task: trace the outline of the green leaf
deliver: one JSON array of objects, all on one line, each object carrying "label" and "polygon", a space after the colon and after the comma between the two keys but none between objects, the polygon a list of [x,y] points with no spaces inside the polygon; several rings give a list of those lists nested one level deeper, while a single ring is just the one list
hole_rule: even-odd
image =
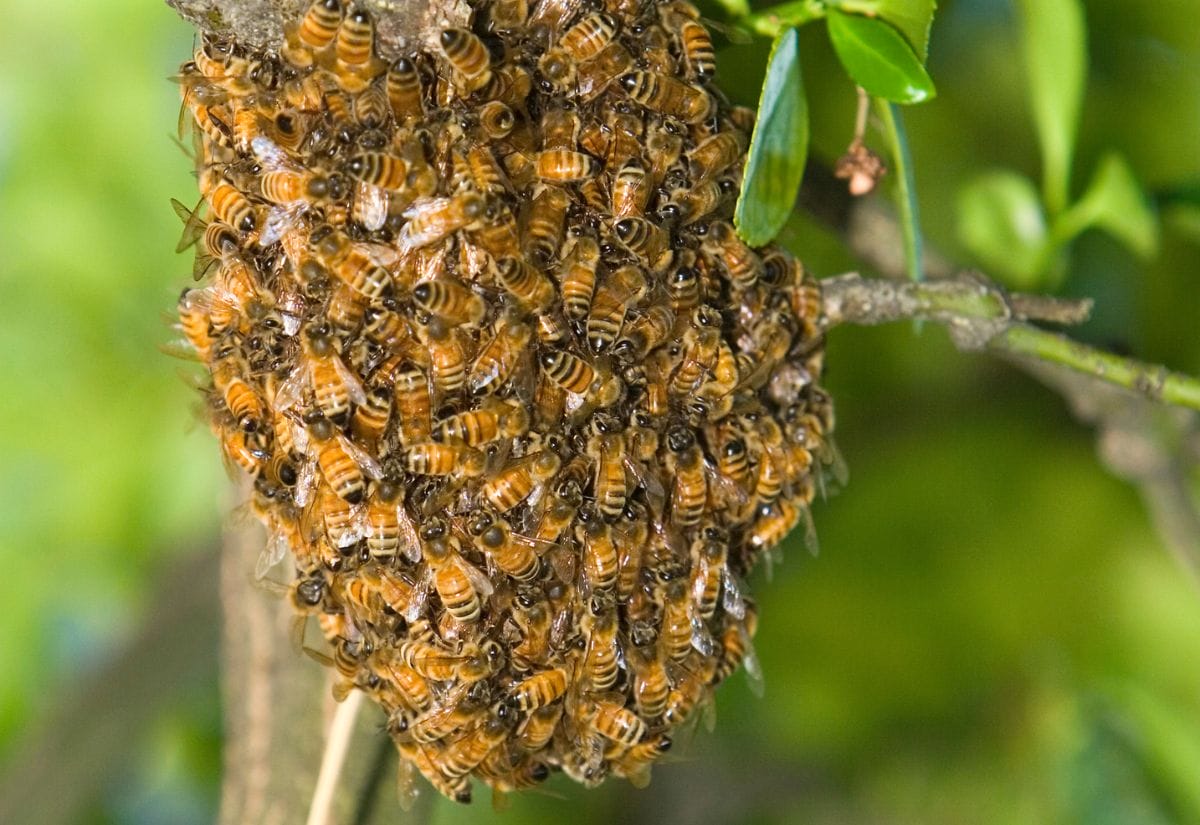
[{"label": "green leaf", "polygon": [[1025,177],[1006,171],[997,171],[980,176],[965,187],[958,198],[958,236],[960,241],[989,273],[1003,280],[1010,286],[1029,288],[1037,286],[1047,247],[1047,227],[1039,197],[1034,184]]},{"label": "green leaf", "polygon": [[879,19],[848,14],[830,8],[827,18],[829,33],[834,47],[841,62],[854,81],[872,95],[899,103],[917,103],[932,98],[936,93],[933,83],[913,49],[893,26]]},{"label": "green leaf", "polygon": [[1023,24],[1023,49],[1033,114],[1043,157],[1043,190],[1049,212],[1055,215],[1066,207],[1069,197],[1070,172],[1086,76],[1086,32],[1082,6],[1079,0],[1018,0]]},{"label": "green leaf", "polygon": [[1150,207],[1132,170],[1122,156],[1111,152],[1103,157],[1083,197],[1055,222],[1054,233],[1056,240],[1064,243],[1087,228],[1101,228],[1119,240],[1141,257],[1150,257],[1158,250],[1159,228],[1157,217]]},{"label": "green leaf", "polygon": [[741,192],[735,211],[735,224],[741,237],[750,245],[758,246],[769,242],[783,226],[792,210],[805,168],[809,134],[808,113],[799,60],[799,40],[797,30],[790,28],[780,34],[773,45],[761,94],[756,123],[747,158]]},{"label": "green leaf", "polygon": [[905,37],[923,63],[927,57],[929,33],[936,7],[936,0],[831,0],[830,6],[845,12],[859,14],[871,17],[879,17],[895,26]]}]

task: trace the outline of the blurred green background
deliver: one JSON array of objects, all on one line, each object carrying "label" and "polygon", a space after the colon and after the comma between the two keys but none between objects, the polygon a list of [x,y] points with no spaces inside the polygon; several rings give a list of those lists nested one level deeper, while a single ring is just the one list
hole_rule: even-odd
[{"label": "blurred green background", "polygon": [[[1200,591],[1169,555],[1134,488],[1104,472],[1089,429],[1072,418],[1063,400],[1010,366],[954,351],[939,328],[896,325],[885,329],[838,329],[830,340],[828,385],[838,401],[838,440],[852,471],[848,489],[815,508],[822,554],[789,548],[771,583],[757,577],[765,699],[753,698],[740,674],[719,692],[716,732],[682,736],[646,791],[615,783],[587,793],[555,778],[544,793],[517,797],[499,822],[518,823],[571,816],[578,824],[613,821],[872,823],[1200,823]],[[159,1],[108,0],[69,5],[10,4],[0,27],[0,354],[0,765],[25,767],[66,713],[115,724],[89,764],[82,801],[65,821],[96,823],[211,822],[217,810],[221,735],[214,596],[202,605],[201,619],[136,663],[137,684],[97,684],[114,659],[155,629],[172,570],[213,569],[228,487],[215,444],[190,411],[196,396],[158,346],[174,337],[163,318],[190,274],[190,259],[171,254],[180,229],[167,198],[195,199],[188,161],[172,142],[179,97],[167,78],[191,51],[192,31]],[[1076,168],[1080,181],[1107,149],[1121,151],[1148,192],[1163,194],[1200,184],[1200,6],[1193,0],[1093,0],[1085,4],[1091,57]],[[999,166],[1038,178],[1038,149],[1027,106],[1014,8],[998,0],[945,1],[933,26],[929,65],[940,96],[906,113],[924,229],[933,245],[966,262],[955,237],[954,199],[972,177]],[[1072,246],[1063,292],[1097,297],[1096,318],[1079,335],[1194,374],[1200,371],[1197,210],[1163,198],[1161,249],[1144,261],[1101,233],[1087,233]],[[855,97],[819,25],[801,32],[816,158],[831,164],[849,142]],[[819,276],[857,267],[834,237],[802,219],[792,228],[793,248]],[[758,40],[719,65],[721,81],[749,103],[755,99],[766,44]],[[487,798],[467,811],[437,800],[429,818],[438,823],[491,821]],[[40,765],[48,797],[69,780]]]}]

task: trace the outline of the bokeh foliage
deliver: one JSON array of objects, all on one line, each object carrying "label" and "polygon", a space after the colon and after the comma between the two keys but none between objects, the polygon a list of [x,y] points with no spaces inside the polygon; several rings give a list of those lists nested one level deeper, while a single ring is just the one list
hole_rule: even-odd
[{"label": "bokeh foliage", "polygon": [[[763,618],[758,648],[767,678],[766,699],[756,700],[737,676],[718,698],[717,730],[680,743],[646,792],[614,784],[592,793],[552,781],[550,793],[513,799],[505,823],[570,816],[579,823],[676,817],[687,822],[1122,823],[1200,822],[1200,593],[1169,557],[1133,489],[1103,472],[1089,431],[1071,418],[1062,400],[1014,369],[954,351],[939,330],[898,327],[833,333],[828,383],[838,402],[840,443],[852,470],[848,489],[815,508],[823,552],[815,559],[789,546],[771,582],[755,581]],[[191,47],[191,32],[161,3],[108,0],[53,8],[17,3],[0,29],[0,339],[6,392],[0,395],[0,589],[0,757],[7,758],[55,704],[142,623],[160,572],[179,556],[215,546],[226,494],[215,442],[190,421],[196,394],[155,346],[173,337],[160,317],[189,278],[190,262],[171,253],[178,228],[167,198],[193,199],[188,161],[170,141],[178,106],[175,86],[165,81]],[[1084,4],[1088,69],[1065,203],[1076,201],[1113,151],[1158,205],[1163,227],[1158,249],[1141,256],[1094,229],[1072,240],[1049,287],[1098,298],[1096,318],[1079,335],[1194,373],[1200,370],[1195,267],[1200,239],[1200,47],[1193,0],[1093,0]],[[943,1],[930,36],[928,67],[939,93],[934,101],[905,109],[924,233],[932,244],[964,263],[975,261],[959,230],[962,193],[985,175],[1023,175],[1040,200],[1043,170],[1015,2]],[[215,672],[144,730],[112,743],[107,785],[84,822],[208,822],[215,811],[219,767]],[[799,30],[813,158],[831,164],[850,140],[856,98],[822,25]],[[783,238],[821,276],[858,266],[829,232],[802,218],[791,222]],[[719,79],[740,101],[756,103],[769,43],[761,38],[723,50]],[[438,800],[429,815],[436,822],[492,821],[488,805],[458,810]],[[148,660],[144,679],[164,678]]]}]

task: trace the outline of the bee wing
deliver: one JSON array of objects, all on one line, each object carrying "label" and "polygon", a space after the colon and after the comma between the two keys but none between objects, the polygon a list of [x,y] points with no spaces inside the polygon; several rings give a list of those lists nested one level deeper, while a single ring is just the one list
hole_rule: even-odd
[{"label": "bee wing", "polygon": [[419,794],[419,790],[415,780],[415,769],[413,763],[405,758],[400,758],[397,774],[396,787],[399,808],[407,814],[413,810]]},{"label": "bee wing", "polygon": [[740,630],[745,651],[742,661],[751,693],[761,699],[765,692],[765,682],[761,666],[751,639],[743,626]]},{"label": "bee wing", "polygon": [[296,168],[290,161],[285,150],[269,137],[261,133],[252,138],[250,147],[253,155],[264,167],[271,170]]},{"label": "bee wing", "polygon": [[689,610],[690,616],[689,620],[691,627],[691,641],[692,647],[705,657],[715,656],[719,652],[719,647],[705,623],[696,615]]},{"label": "bee wing", "polygon": [[424,608],[433,583],[433,568],[427,565],[421,577],[414,586],[408,607],[403,614],[406,621],[410,623],[415,622],[419,617]]},{"label": "bee wing", "polygon": [[389,196],[387,192],[380,188],[364,181],[359,181],[356,186],[354,196],[354,212],[359,221],[370,231],[376,231],[384,225],[388,214]]},{"label": "bee wing", "polygon": [[275,533],[268,540],[257,560],[255,571],[256,582],[263,580],[269,571],[283,560],[289,547],[288,541],[285,535],[280,533]]},{"label": "bee wing", "polygon": [[666,498],[666,491],[657,473],[648,470],[642,464],[627,454],[623,456],[623,463],[626,470],[645,491],[646,497],[651,513],[661,516]]},{"label": "bee wing", "polygon": [[290,203],[275,205],[269,209],[259,241],[261,247],[267,247],[295,233],[298,227],[299,216],[309,207],[306,201],[301,200]]},{"label": "bee wing", "polygon": [[485,599],[491,595],[494,591],[494,587],[490,579],[481,571],[476,567],[468,562],[460,558],[458,562],[460,568],[464,574],[478,593],[481,598]]},{"label": "bee wing", "polygon": [[365,474],[375,481],[381,481],[383,477],[383,469],[378,460],[366,452],[351,440],[340,433],[337,435],[342,447],[359,466]]},{"label": "bee wing", "polygon": [[306,460],[301,463],[297,473],[297,481],[295,486],[294,499],[297,506],[301,508],[307,507],[314,499],[313,495],[316,486],[317,476],[315,460]]},{"label": "bee wing", "polygon": [[202,213],[202,209],[205,204],[204,197],[199,201],[194,209],[190,209],[175,198],[171,198],[171,204],[176,214],[185,224],[179,241],[176,248],[177,253],[182,252],[197,242],[204,232],[205,222]]},{"label": "bee wing", "polygon": [[723,575],[723,583],[722,604],[726,612],[739,621],[744,619],[746,607],[743,591],[743,587],[735,574],[726,569]]},{"label": "bee wing", "polygon": [[397,518],[400,530],[401,546],[401,554],[413,564],[420,563],[423,553],[417,530],[403,502],[397,504]]},{"label": "bee wing", "polygon": [[366,403],[366,393],[359,377],[351,370],[345,364],[339,356],[333,355],[332,362],[335,372],[346,387],[351,400],[355,404],[361,406]]},{"label": "bee wing", "polygon": [[709,480],[710,486],[722,500],[740,509],[748,503],[749,497],[747,491],[734,481],[719,471],[715,464],[705,455],[703,461],[705,473]]},{"label": "bee wing", "polygon": [[[302,401],[303,391],[308,379],[307,370],[302,366],[297,366],[278,387],[275,397],[275,405],[278,410],[287,411],[299,406]],[[297,440],[297,447],[302,452],[307,452],[306,447],[302,448]],[[304,427],[296,427],[297,436]],[[307,433],[305,429],[304,441],[307,441]]]}]

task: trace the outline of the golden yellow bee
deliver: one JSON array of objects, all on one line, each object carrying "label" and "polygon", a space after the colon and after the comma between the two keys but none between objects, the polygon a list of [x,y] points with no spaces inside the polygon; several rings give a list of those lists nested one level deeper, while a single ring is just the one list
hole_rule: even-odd
[{"label": "golden yellow bee", "polygon": [[448,278],[444,278],[420,283],[412,290],[413,301],[425,311],[443,318],[453,324],[474,327],[478,326],[486,313],[486,306],[482,297],[468,289],[459,282]]},{"label": "golden yellow bee", "polygon": [[703,245],[707,253],[723,267],[735,289],[747,289],[757,282],[763,271],[762,259],[737,236],[731,224],[722,221],[711,224]]},{"label": "golden yellow bee", "polygon": [[340,0],[312,0],[308,8],[296,28],[287,32],[287,42],[283,49],[283,56],[296,65],[302,67],[310,66],[313,61],[313,53],[322,50],[331,44],[336,36],[342,19],[343,10]]},{"label": "golden yellow bee", "polygon": [[570,392],[578,394],[586,393],[591,386],[596,374],[589,364],[566,350],[551,350],[543,353],[538,360],[545,376],[557,385]]},{"label": "golden yellow bee", "polygon": [[586,336],[591,349],[598,354],[612,345],[621,331],[628,309],[633,306],[644,296],[647,286],[646,278],[639,268],[632,266],[622,266],[604,278],[596,292],[587,315]]},{"label": "golden yellow bee", "polygon": [[538,752],[547,746],[552,738],[562,716],[564,708],[562,703],[556,703],[539,708],[530,713],[518,730],[517,740],[520,746],[530,752]]},{"label": "golden yellow bee", "polygon": [[525,249],[527,260],[536,265],[543,265],[551,261],[558,255],[562,242],[566,212],[570,199],[566,192],[556,186],[546,186],[537,193],[530,205],[525,223]]},{"label": "golden yellow bee", "polygon": [[234,228],[244,235],[251,235],[261,226],[261,216],[259,210],[235,187],[227,181],[220,181],[208,194],[207,200],[215,218]]},{"label": "golden yellow bee", "polygon": [[475,622],[480,618],[483,600],[490,596],[493,589],[491,583],[485,575],[462,558],[458,541],[454,536],[438,536],[424,541],[423,552],[431,573],[433,584],[446,611],[458,621],[464,623]]},{"label": "golden yellow bee", "polygon": [[479,193],[467,191],[451,197],[419,198],[403,213],[408,220],[404,225],[397,240],[399,246],[403,252],[420,248],[439,242],[452,233],[470,226],[484,217],[486,206],[485,200]]},{"label": "golden yellow bee", "polygon": [[499,404],[489,404],[479,409],[457,413],[439,421],[433,436],[440,441],[460,441],[473,448],[500,438],[514,438],[524,434],[529,428],[529,413],[524,407]]},{"label": "golden yellow bee", "polygon": [[471,391],[477,393],[493,393],[503,387],[512,376],[532,336],[532,330],[526,322],[506,319],[489,342],[482,347],[471,367],[468,382]]},{"label": "golden yellow bee", "polygon": [[587,641],[582,667],[583,675],[590,689],[597,693],[607,691],[615,685],[619,676],[619,664],[623,654],[617,637],[618,621],[615,604],[609,599],[593,596],[589,601],[586,611],[580,619],[581,629]]},{"label": "golden yellow bee", "polygon": [[316,458],[323,477],[338,497],[353,505],[363,501],[366,485],[366,476],[377,479],[382,478],[382,470],[374,459],[366,455],[335,429],[329,418],[321,417],[307,421],[307,432],[316,449]]},{"label": "golden yellow bee", "polygon": [[669,234],[663,229],[644,217],[625,217],[613,224],[613,233],[616,240],[644,264],[656,272],[660,272],[670,265],[673,259],[673,252],[670,246]]},{"label": "golden yellow bee", "polygon": [[738,161],[744,150],[744,139],[735,132],[722,131],[703,140],[689,153],[687,158],[693,179],[698,182],[704,182],[720,174]]},{"label": "golden yellow bee", "polygon": [[409,173],[408,166],[402,158],[383,152],[364,152],[351,158],[346,164],[345,172],[355,179],[388,191],[400,191],[406,187]]},{"label": "golden yellow bee", "polygon": [[492,78],[491,61],[487,48],[477,36],[467,29],[461,28],[451,28],[443,31],[439,38],[439,44],[454,72],[455,82],[461,96],[465,97],[489,84]]},{"label": "golden yellow bee", "polygon": [[512,687],[506,700],[509,705],[524,713],[530,712],[551,704],[564,695],[567,691],[569,680],[569,673],[564,668],[554,668],[536,673],[522,680]]},{"label": "golden yellow bee", "polygon": [[501,140],[511,134],[516,125],[517,121],[512,109],[501,101],[492,100],[480,107],[478,115],[480,126],[487,137],[492,140]]},{"label": "golden yellow bee", "polygon": [[639,157],[633,157],[626,161],[617,171],[612,184],[611,209],[614,218],[643,217],[651,194],[650,180],[644,163]]},{"label": "golden yellow bee", "polygon": [[565,314],[568,318],[578,321],[587,316],[591,308],[599,258],[599,247],[596,241],[588,236],[576,240],[561,265],[560,286]]},{"label": "golden yellow bee", "polygon": [[424,91],[420,73],[415,63],[409,57],[399,57],[388,69],[385,84],[386,94],[397,124],[404,125],[424,117]]},{"label": "golden yellow bee", "polygon": [[631,711],[609,700],[590,700],[583,703],[580,708],[580,714],[595,731],[606,738],[618,743],[631,746],[642,740],[647,732],[647,724]]},{"label": "golden yellow bee", "polygon": [[480,476],[484,471],[485,466],[483,454],[460,443],[422,442],[411,445],[405,453],[404,464],[406,471],[417,475],[442,476],[460,473],[468,477]]},{"label": "golden yellow bee", "polygon": [[541,312],[549,307],[555,296],[554,286],[548,277],[521,257],[506,257],[498,261],[495,268],[495,277],[501,286],[525,307],[534,312]]},{"label": "golden yellow bee", "polygon": [[586,153],[565,149],[551,149],[539,153],[536,167],[538,177],[543,180],[555,183],[577,183],[593,177],[601,170],[601,163]]},{"label": "golden yellow bee", "polygon": [[467,378],[467,356],[458,330],[450,326],[439,316],[433,316],[426,324],[418,325],[417,329],[418,337],[427,349],[431,367],[431,377],[435,388],[445,394],[456,393],[465,386]]},{"label": "golden yellow bee", "polygon": [[578,537],[583,546],[583,570],[591,587],[596,590],[608,590],[615,586],[619,571],[619,552],[615,542],[611,526],[596,513],[585,509],[580,512],[580,524],[577,528]]},{"label": "golden yellow bee", "polygon": [[623,90],[634,100],[652,110],[688,123],[698,123],[710,117],[714,107],[712,97],[701,87],[687,84],[668,75],[645,71],[632,71],[621,77],[619,83]]},{"label": "golden yellow bee", "polygon": [[426,374],[416,367],[397,372],[394,382],[394,389],[400,440],[403,445],[411,446],[429,439],[432,434],[431,410],[432,402],[428,378]]},{"label": "golden yellow bee", "polygon": [[533,455],[512,461],[505,467],[488,478],[482,486],[481,493],[497,512],[504,513],[512,509],[529,497],[536,487],[548,483],[558,472],[561,467],[561,460],[557,454],[549,450],[543,450]]},{"label": "golden yellow bee", "polygon": [[380,265],[364,245],[353,242],[341,231],[331,227],[313,235],[314,251],[325,268],[344,283],[370,300],[377,300],[391,295],[394,291],[393,279],[387,269]]}]

